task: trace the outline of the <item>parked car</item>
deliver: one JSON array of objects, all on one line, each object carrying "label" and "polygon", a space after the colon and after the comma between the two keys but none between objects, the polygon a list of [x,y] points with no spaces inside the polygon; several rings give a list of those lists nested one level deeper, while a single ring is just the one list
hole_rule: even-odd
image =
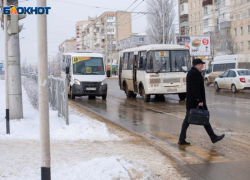
[{"label": "parked car", "polygon": [[220,75],[222,75],[226,70],[233,69],[250,69],[250,54],[236,54],[234,55],[228,55],[216,56],[213,60],[208,69],[205,76],[205,83],[208,87],[211,83],[214,83],[216,78]]},{"label": "parked car", "polygon": [[221,75],[215,79],[215,81],[214,86],[216,91],[218,91],[221,89],[231,89],[232,92],[235,93],[239,90],[243,90],[250,89],[250,70],[246,69],[230,69],[226,71]]}]

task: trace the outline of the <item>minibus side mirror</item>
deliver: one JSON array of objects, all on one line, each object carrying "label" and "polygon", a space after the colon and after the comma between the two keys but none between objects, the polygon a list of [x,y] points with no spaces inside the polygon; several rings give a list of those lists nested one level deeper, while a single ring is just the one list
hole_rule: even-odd
[{"label": "minibus side mirror", "polygon": [[66,73],[68,76],[69,72],[69,67],[66,67]]},{"label": "minibus side mirror", "polygon": [[217,76],[220,78],[222,78],[222,75]]}]

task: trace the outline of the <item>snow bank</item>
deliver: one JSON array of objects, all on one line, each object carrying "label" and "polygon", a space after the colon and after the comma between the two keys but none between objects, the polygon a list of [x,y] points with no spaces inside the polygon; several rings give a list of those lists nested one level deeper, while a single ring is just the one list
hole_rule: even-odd
[{"label": "snow bank", "polygon": [[52,174],[52,179],[59,180],[63,179],[64,180],[77,180],[81,179],[92,180],[101,180],[99,179],[108,180],[121,179],[125,180],[134,179],[140,179],[144,180],[154,179],[150,170],[148,167],[139,165],[139,164],[126,161],[123,157],[103,157],[101,158],[96,158],[88,161],[82,162],[75,164],[67,164],[56,166],[54,170],[54,174]]},{"label": "snow bank", "polygon": [[[52,140],[82,140],[99,141],[116,140],[120,140],[116,135],[110,134],[105,124],[96,120],[90,118],[86,116],[81,117],[74,114],[69,115],[70,125],[66,126],[64,120],[58,116],[57,112],[50,109],[50,132]],[[10,120],[10,130],[11,134],[6,136],[5,107],[5,96],[4,81],[0,81],[0,139],[30,140],[39,140],[40,136],[39,127],[39,114],[38,110],[34,109],[30,102],[29,97],[28,97],[25,89],[23,87],[23,99],[24,119],[18,120]]]}]

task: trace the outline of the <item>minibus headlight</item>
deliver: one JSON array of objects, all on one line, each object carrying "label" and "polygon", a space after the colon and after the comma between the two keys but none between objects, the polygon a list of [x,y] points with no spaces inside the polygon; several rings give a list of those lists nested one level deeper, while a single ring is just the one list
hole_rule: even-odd
[{"label": "minibus headlight", "polygon": [[80,81],[76,79],[74,79],[74,84],[79,85],[80,85]]},{"label": "minibus headlight", "polygon": [[107,83],[105,79],[104,81],[102,81],[101,85],[106,85]]}]

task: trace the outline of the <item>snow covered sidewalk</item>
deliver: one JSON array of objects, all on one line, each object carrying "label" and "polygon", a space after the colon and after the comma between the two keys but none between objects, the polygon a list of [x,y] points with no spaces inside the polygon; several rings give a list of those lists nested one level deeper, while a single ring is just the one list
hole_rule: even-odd
[{"label": "snow covered sidewalk", "polygon": [[[80,109],[70,108],[70,125],[66,126],[64,120],[57,116],[57,112],[50,109],[51,156],[51,171],[52,179],[57,180],[97,180],[101,179],[105,180],[122,179],[182,179],[172,166],[170,161],[157,150],[140,139],[120,129],[114,130],[114,127],[109,127],[104,123],[82,114]],[[18,120],[11,120],[10,124],[11,134],[6,136],[5,112],[4,81],[0,79],[0,160],[0,179],[9,180],[33,180],[40,179],[40,153],[39,130],[39,112],[32,106],[24,88],[23,91],[24,119]],[[111,128],[116,133],[110,133]]]}]

